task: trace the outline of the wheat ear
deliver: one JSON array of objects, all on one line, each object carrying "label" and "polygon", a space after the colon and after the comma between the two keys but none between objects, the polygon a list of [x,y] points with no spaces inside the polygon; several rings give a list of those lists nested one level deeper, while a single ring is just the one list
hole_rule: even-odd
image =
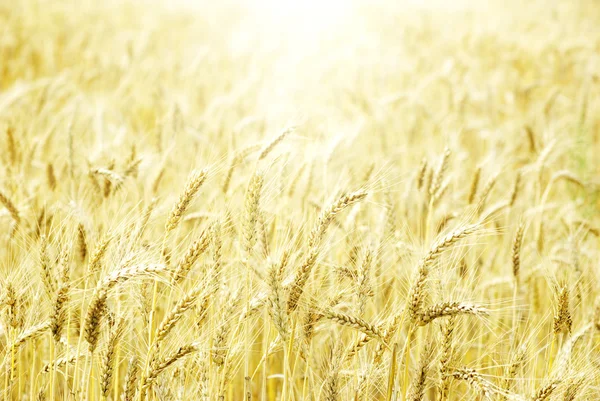
[{"label": "wheat ear", "polygon": [[201,171],[193,174],[189,180],[184,191],[180,196],[179,200],[172,209],[166,222],[165,229],[166,233],[168,233],[177,227],[183,215],[186,211],[195,196],[206,179],[209,172],[205,169]]}]

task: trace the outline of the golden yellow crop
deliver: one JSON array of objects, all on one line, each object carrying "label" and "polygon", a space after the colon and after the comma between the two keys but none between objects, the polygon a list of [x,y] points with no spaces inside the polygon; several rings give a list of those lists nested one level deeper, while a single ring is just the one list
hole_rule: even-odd
[{"label": "golden yellow crop", "polygon": [[596,0],[506,1],[331,0],[295,2],[290,0],[107,0],[0,0],[0,400],[180,401],[513,400],[600,400],[600,89],[600,5]]}]

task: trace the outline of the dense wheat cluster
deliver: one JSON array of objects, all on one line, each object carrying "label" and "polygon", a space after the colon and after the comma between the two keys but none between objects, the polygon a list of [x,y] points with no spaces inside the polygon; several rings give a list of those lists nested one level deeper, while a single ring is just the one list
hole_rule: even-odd
[{"label": "dense wheat cluster", "polygon": [[0,15],[0,400],[238,401],[365,400],[596,400],[600,398],[600,131],[600,5],[597,1],[469,2],[362,1],[307,3],[257,1],[199,2],[35,0],[1,0]]}]

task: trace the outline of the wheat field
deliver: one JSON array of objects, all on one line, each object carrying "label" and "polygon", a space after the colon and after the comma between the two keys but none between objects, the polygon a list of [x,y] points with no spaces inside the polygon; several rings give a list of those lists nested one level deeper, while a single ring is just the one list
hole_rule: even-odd
[{"label": "wheat field", "polygon": [[80,0],[0,0],[0,400],[170,401],[521,400],[600,400],[600,69],[600,4],[597,0],[550,1],[336,1]]}]

